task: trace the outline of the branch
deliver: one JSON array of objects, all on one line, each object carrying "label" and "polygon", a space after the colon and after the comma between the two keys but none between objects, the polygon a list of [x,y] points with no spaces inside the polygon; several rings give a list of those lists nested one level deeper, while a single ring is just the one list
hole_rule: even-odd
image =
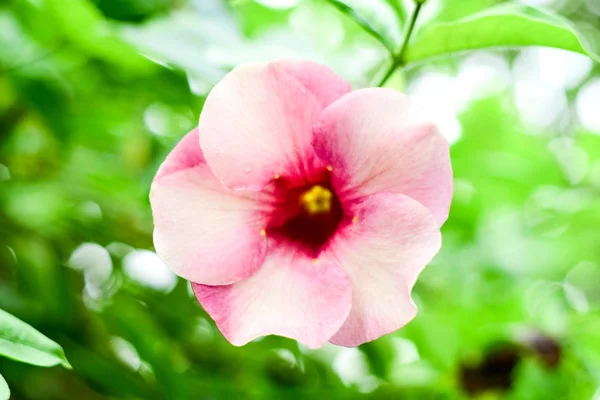
[{"label": "branch", "polygon": [[383,86],[392,75],[398,67],[405,65],[404,56],[413,33],[416,23],[419,14],[423,5],[424,0],[416,0],[414,8],[411,15],[409,24],[407,27],[403,42],[401,47],[399,51],[396,55],[393,55],[393,60],[391,65],[382,79],[378,85],[379,87]]}]

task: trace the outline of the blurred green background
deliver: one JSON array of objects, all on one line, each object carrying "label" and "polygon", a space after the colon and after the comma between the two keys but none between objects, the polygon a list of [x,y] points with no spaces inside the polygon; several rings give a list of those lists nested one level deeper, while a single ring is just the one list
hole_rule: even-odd
[{"label": "blurred green background", "polygon": [[[178,140],[195,126],[207,92],[232,67],[243,62],[291,57],[312,59],[328,64],[357,88],[372,85],[390,63],[385,48],[348,16],[326,0],[6,0],[0,4],[0,307],[22,319],[62,345],[74,370],[35,367],[0,358],[0,371],[12,389],[12,399],[363,399],[600,399],[600,67],[585,56],[547,48],[499,49],[455,54],[400,69],[386,85],[408,92],[432,114],[450,141],[455,178],[455,194],[449,219],[443,228],[443,249],[419,279],[413,294],[421,312],[406,328],[353,350],[330,345],[313,351],[285,338],[267,337],[239,349],[226,342],[193,297],[187,283],[171,274],[153,251],[149,185],[158,166]],[[400,0],[344,1],[372,25],[399,43],[409,3]],[[503,1],[495,0],[431,0],[425,4],[418,26],[457,19]],[[527,0],[528,4],[548,7],[568,17],[600,27],[600,1]]]}]

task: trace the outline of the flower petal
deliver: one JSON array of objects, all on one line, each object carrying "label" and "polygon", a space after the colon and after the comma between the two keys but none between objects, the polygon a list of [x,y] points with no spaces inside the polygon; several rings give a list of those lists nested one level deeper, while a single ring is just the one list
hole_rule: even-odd
[{"label": "flower petal", "polygon": [[423,204],[435,217],[440,227],[447,218],[452,195],[452,172],[449,157],[449,145],[438,131],[404,95],[391,89],[371,88],[352,92],[329,106],[323,113],[315,128],[314,144],[316,152],[321,160],[332,167],[334,180],[338,193],[354,192],[363,195],[381,192],[390,192],[408,195]]},{"label": "flower petal", "polygon": [[352,91],[351,85],[328,67],[322,64],[304,60],[284,59],[274,63],[283,67],[286,73],[290,75],[304,85],[321,103],[324,108],[346,94]]},{"label": "flower petal", "polygon": [[260,336],[272,334],[293,338],[311,348],[315,348],[324,344],[339,328],[346,318],[350,309],[352,290],[348,277],[341,269],[330,261],[322,260],[315,262],[309,258],[288,248],[278,247],[270,251],[261,269],[249,279],[229,286],[209,286],[192,284],[194,291],[199,301],[207,312],[215,321],[222,334],[234,345],[241,346]]},{"label": "flower petal", "polygon": [[353,285],[353,299],[351,312],[339,331],[333,336],[330,342],[345,346],[356,346],[396,330],[408,323],[416,315],[416,308],[409,294],[419,273],[438,251],[441,245],[441,236],[435,220],[425,207],[408,196],[398,194],[384,193],[368,197],[357,209],[355,222],[345,227],[334,240],[322,257],[333,261],[346,271]]},{"label": "flower petal", "polygon": [[[315,158],[311,143],[313,125],[324,108],[334,99],[343,94],[339,79],[329,68],[308,62],[295,64],[289,60],[267,64],[246,64],[236,68],[214,87],[207,99],[199,121],[200,142],[207,161],[216,176],[227,186],[234,189],[258,190],[277,174],[304,174],[306,170],[312,168]],[[336,81],[325,86],[324,82],[334,78]]]},{"label": "flower petal", "polygon": [[259,268],[265,258],[266,239],[260,234],[265,222],[260,211],[259,195],[252,192],[237,192],[228,189],[214,176],[204,159],[198,141],[198,133],[197,129],[185,136],[170,154],[160,168],[152,184],[150,198],[154,219],[154,242],[157,253],[174,272],[186,279],[207,284],[229,284],[247,278]]}]

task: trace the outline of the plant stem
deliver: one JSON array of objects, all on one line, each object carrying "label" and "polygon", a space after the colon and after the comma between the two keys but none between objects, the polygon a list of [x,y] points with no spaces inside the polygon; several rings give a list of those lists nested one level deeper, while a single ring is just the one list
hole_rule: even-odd
[{"label": "plant stem", "polygon": [[415,27],[417,19],[423,5],[423,2],[419,1],[415,1],[415,6],[410,17],[410,20],[405,33],[403,41],[401,47],[399,51],[393,58],[392,63],[390,67],[378,85],[379,88],[384,85],[392,75],[398,67],[405,65],[404,56]]}]

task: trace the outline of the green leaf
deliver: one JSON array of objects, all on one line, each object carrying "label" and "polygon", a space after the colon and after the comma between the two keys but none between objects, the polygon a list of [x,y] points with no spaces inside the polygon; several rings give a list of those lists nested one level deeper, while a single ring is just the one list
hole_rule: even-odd
[{"label": "green leaf", "polygon": [[506,3],[506,0],[444,0],[439,2],[439,11],[437,11],[434,19],[436,23],[455,21],[459,19],[467,17],[502,3]]},{"label": "green leaf", "polygon": [[600,32],[590,26],[577,25],[565,18],[532,7],[515,4],[503,4],[455,21],[431,25],[420,32],[408,46],[404,59],[405,63],[420,61],[436,56],[469,50],[497,47],[544,46],[568,50],[588,55],[595,60],[600,61]]},{"label": "green leaf", "polygon": [[10,390],[6,382],[0,373],[0,400],[9,400],[10,398]]},{"label": "green leaf", "polygon": [[71,366],[67,360],[62,347],[29,325],[8,313],[0,309],[0,354],[9,358],[34,365],[47,367],[60,364],[66,368],[71,369]]}]

